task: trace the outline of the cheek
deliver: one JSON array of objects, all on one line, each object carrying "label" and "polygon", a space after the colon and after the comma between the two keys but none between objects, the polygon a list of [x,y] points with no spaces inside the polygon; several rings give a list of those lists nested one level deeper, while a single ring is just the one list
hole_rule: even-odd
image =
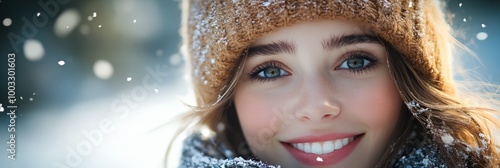
[{"label": "cheek", "polygon": [[234,100],[235,105],[238,116],[239,121],[243,131],[243,133],[250,146],[255,149],[270,143],[274,136],[279,130],[281,123],[277,118],[279,117],[277,111],[279,102],[269,96],[265,96],[264,94],[259,94],[254,92],[248,91],[243,91],[236,92]]},{"label": "cheek", "polygon": [[399,115],[401,107],[401,100],[398,93],[397,89],[390,79],[384,80],[379,80],[364,84],[356,88],[357,91],[353,91],[354,95],[347,103],[351,107],[356,109],[352,110],[356,117],[362,121],[366,126],[374,128],[391,129],[394,127],[397,122]]}]

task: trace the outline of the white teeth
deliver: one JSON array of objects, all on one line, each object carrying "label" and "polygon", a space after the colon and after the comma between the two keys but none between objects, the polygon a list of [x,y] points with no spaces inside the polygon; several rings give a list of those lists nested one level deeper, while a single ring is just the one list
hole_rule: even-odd
[{"label": "white teeth", "polygon": [[350,138],[346,138],[328,141],[321,142],[301,143],[292,143],[291,145],[295,148],[300,150],[306,153],[321,154],[325,154],[330,153],[336,150],[338,150],[345,146],[349,143],[353,141],[353,137],[348,137]]},{"label": "white teeth", "polygon": [[343,147],[342,142],[342,140],[340,139],[336,140],[335,141],[335,150],[337,150]]},{"label": "white teeth", "polygon": [[298,143],[297,146],[298,149],[304,151],[304,146],[305,148],[304,143]]},{"label": "white teeth", "polygon": [[343,140],[342,138],[342,144],[344,147],[347,143],[348,145],[349,139],[348,138],[344,138]]},{"label": "white teeth", "polygon": [[322,154],[322,145],[320,143],[316,142],[314,142],[313,144],[312,142],[311,148],[311,152],[315,154]]},{"label": "white teeth", "polygon": [[323,153],[329,153],[334,151],[334,143],[331,141],[327,141],[323,143]]},{"label": "white teeth", "polygon": [[309,143],[305,143],[304,146],[304,152],[309,153],[311,153],[311,144]]}]

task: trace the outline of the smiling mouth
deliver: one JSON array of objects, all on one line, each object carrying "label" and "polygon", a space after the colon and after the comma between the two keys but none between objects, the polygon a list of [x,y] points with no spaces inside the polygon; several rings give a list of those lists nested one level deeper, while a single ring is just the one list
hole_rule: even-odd
[{"label": "smiling mouth", "polygon": [[345,146],[346,146],[350,143],[355,139],[362,135],[362,134],[358,135],[357,135],[340,139],[331,140],[327,141],[315,142],[293,143],[288,143],[286,144],[305,153],[318,154],[327,154],[341,149]]},{"label": "smiling mouth", "polygon": [[[341,134],[333,134],[315,137],[304,137],[295,139],[288,142],[281,142],[284,146],[287,151],[295,158],[305,165],[316,166],[324,166],[336,164],[340,162],[349,156],[354,150],[363,138],[365,133],[360,134],[344,136]],[[342,138],[335,139],[327,137],[333,137],[337,137],[341,136]]]},{"label": "smiling mouth", "polygon": [[321,154],[325,154],[330,153],[336,150],[340,149],[345,146],[355,138],[353,137],[348,137],[350,138],[346,138],[328,141],[319,142],[303,143],[290,143],[291,146],[306,153]]}]

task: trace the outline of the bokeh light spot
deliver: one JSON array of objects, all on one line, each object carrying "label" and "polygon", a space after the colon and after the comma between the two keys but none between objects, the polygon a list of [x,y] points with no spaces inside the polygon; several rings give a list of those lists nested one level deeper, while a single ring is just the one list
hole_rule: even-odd
[{"label": "bokeh light spot", "polygon": [[100,79],[106,80],[110,78],[113,74],[113,67],[111,63],[105,60],[99,60],[95,62],[93,68],[94,74]]},{"label": "bokeh light spot", "polygon": [[9,18],[5,18],[3,21],[3,25],[7,27],[11,25],[12,24],[12,20]]},{"label": "bokeh light spot", "polygon": [[176,65],[180,64],[182,58],[181,58],[180,54],[176,53],[178,54],[173,54],[170,58],[169,60],[171,65]]},{"label": "bokeh light spot", "polygon": [[37,61],[44,57],[44,52],[45,54],[44,48],[41,42],[35,39],[29,39],[25,41],[23,49],[24,49],[24,53],[26,58],[31,61]]},{"label": "bokeh light spot", "polygon": [[80,21],[80,16],[78,12],[76,10],[72,9],[68,9],[61,14],[59,16],[55,22],[54,29],[54,33],[59,37],[64,37],[66,36],[74,30],[74,28],[76,28]]}]

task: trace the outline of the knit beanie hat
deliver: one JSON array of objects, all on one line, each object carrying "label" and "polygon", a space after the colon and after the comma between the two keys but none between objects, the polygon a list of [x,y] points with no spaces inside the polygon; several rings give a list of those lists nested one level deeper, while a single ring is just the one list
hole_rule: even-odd
[{"label": "knit beanie hat", "polygon": [[446,81],[450,79],[449,65],[445,65],[450,59],[449,25],[445,21],[440,2],[435,0],[186,0],[183,4],[183,13],[181,33],[183,40],[183,53],[193,82],[198,105],[201,106],[208,105],[215,102],[231,75],[243,52],[255,40],[280,28],[300,22],[319,20],[331,20],[335,19],[351,21],[365,26],[394,47],[413,67],[418,75],[431,82],[438,89],[445,90]]}]

